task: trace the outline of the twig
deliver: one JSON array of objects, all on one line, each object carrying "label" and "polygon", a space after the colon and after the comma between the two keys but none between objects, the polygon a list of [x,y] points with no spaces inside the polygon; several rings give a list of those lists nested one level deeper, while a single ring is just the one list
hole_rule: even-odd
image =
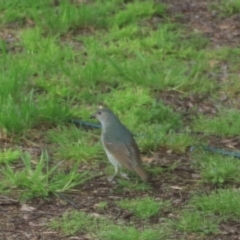
[{"label": "twig", "polygon": [[114,218],[114,220],[117,220],[121,214],[122,212],[120,208],[117,214]]},{"label": "twig", "polygon": [[76,204],[65,195],[61,193],[55,193],[57,196],[63,200],[64,200],[74,207],[76,210],[78,207],[78,205]]}]

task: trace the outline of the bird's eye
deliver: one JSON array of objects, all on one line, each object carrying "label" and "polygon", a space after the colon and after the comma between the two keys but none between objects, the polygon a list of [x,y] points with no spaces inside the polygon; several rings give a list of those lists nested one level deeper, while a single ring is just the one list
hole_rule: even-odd
[{"label": "bird's eye", "polygon": [[96,113],[99,115],[101,115],[101,111],[100,111]]}]

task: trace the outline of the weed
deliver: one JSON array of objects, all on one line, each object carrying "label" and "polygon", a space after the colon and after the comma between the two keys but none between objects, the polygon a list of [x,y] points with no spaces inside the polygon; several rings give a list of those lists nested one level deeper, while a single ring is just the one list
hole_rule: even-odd
[{"label": "weed", "polygon": [[211,3],[209,7],[218,11],[221,18],[222,17],[229,16],[240,13],[240,4],[239,0],[230,0],[226,1],[222,0],[220,2],[216,3]]},{"label": "weed", "polygon": [[6,149],[0,152],[0,163],[10,163],[10,162],[18,160],[21,156],[22,152],[20,150]]},{"label": "weed", "polygon": [[182,134],[170,133],[164,136],[162,140],[163,144],[164,145],[168,148],[173,150],[177,152],[185,152],[186,150],[189,146],[193,146],[196,142],[196,141],[193,137],[188,134],[180,133]]},{"label": "weed", "polygon": [[222,184],[226,182],[238,182],[240,181],[238,172],[239,172],[240,165],[236,159],[232,158],[224,157],[220,155],[205,154],[201,154],[201,156],[198,156],[198,161],[201,167],[201,173],[203,181],[208,182],[210,182],[216,184]]},{"label": "weed", "polygon": [[239,204],[240,206],[239,198],[240,194],[239,191],[232,189],[221,189],[216,192],[213,192],[207,195],[205,194],[201,196],[196,196],[191,199],[190,204],[205,214],[216,214],[220,215],[221,218],[226,219],[239,219],[240,215]]},{"label": "weed", "polygon": [[133,212],[137,217],[144,219],[146,219],[159,213],[159,211],[165,208],[168,204],[167,202],[155,201],[154,199],[148,197],[144,198],[141,198],[137,199],[137,198],[129,200],[127,199],[119,201],[118,204],[121,208],[126,209]]},{"label": "weed", "polygon": [[30,155],[26,152],[22,157],[23,165],[23,169],[19,171],[14,171],[10,164],[3,167],[1,171],[5,179],[2,180],[5,182],[5,188],[17,189],[22,190],[20,198],[27,199],[37,197],[47,197],[51,194],[55,192],[62,192],[70,189],[87,181],[89,178],[88,171],[81,174],[77,172],[77,168],[75,167],[67,174],[57,171],[61,163],[61,162],[53,167],[49,166],[49,157],[46,152],[42,154],[36,166],[33,166]]},{"label": "weed", "polygon": [[68,212],[64,213],[61,219],[55,219],[50,222],[50,227],[54,229],[60,230],[62,232],[66,235],[71,235],[75,234],[79,232],[84,233],[88,232],[90,233],[96,229],[98,225],[98,219],[95,218],[83,212],[73,211],[70,212]]},{"label": "weed", "polygon": [[120,192],[125,191],[145,191],[151,189],[150,185],[146,184],[148,183],[140,182],[134,182],[131,180],[132,181],[124,180],[120,179],[118,182],[119,186],[117,190],[118,191]]},{"label": "weed", "polygon": [[100,210],[105,210],[108,206],[108,202],[104,201],[102,201],[97,204],[95,204],[95,207]]},{"label": "weed", "polygon": [[50,222],[50,227],[54,229],[60,230],[62,232],[66,235],[73,235],[79,233],[86,234],[97,237],[104,240],[116,239],[117,240],[133,240],[131,239],[140,240],[146,240],[144,239],[152,240],[165,239],[168,233],[165,231],[157,229],[153,229],[147,228],[142,231],[137,230],[135,227],[129,226],[114,225],[104,218],[92,216],[83,212],[71,211],[72,212],[67,212],[63,214],[62,218],[56,218]]},{"label": "weed", "polygon": [[21,134],[23,133],[28,129],[32,127],[36,124],[37,124],[37,114],[38,110],[33,100],[33,94],[28,95],[30,96],[23,97],[23,98],[20,103],[16,103],[16,101],[10,96],[7,98],[3,100],[2,98],[0,101],[1,108],[0,121],[0,127],[4,128],[9,133]]},{"label": "weed", "polygon": [[54,149],[54,155],[56,159],[64,159],[73,160],[79,162],[87,162],[94,159],[101,157],[104,153],[103,149],[100,142],[96,144],[94,140],[93,142],[92,136],[85,132],[80,129],[78,129],[74,126],[66,127],[60,125],[57,129],[51,130],[47,133],[47,138],[52,142],[56,143],[61,147]]},{"label": "weed", "polygon": [[234,109],[227,110],[225,109],[226,110],[221,110],[221,111],[218,116],[211,118],[210,118],[200,115],[198,119],[195,120],[193,124],[193,128],[195,131],[199,131],[203,132],[207,134],[214,134],[224,136],[233,136],[240,132],[240,128],[238,124],[240,120],[240,114],[238,110]]},{"label": "weed", "polygon": [[142,231],[137,230],[135,227],[133,227],[110,225],[112,226],[107,227],[100,231],[100,235],[101,239],[106,240],[113,240],[111,239],[120,240],[133,240],[131,239],[140,240],[146,240],[144,239],[153,240],[157,240],[166,239],[166,238],[168,234],[166,231],[158,229],[159,230],[147,228]]},{"label": "weed", "polygon": [[199,211],[195,211],[185,210],[181,213],[181,216],[179,220],[174,222],[174,225],[180,230],[184,232],[199,232],[204,234],[208,234],[217,233],[219,232],[218,226],[219,220],[216,216],[210,216],[212,215],[207,216]]}]

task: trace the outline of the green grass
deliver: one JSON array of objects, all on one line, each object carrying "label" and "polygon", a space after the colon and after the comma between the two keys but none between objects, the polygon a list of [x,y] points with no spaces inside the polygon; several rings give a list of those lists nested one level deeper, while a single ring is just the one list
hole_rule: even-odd
[{"label": "green grass", "polygon": [[207,134],[211,134],[223,136],[232,136],[236,135],[240,132],[240,128],[238,123],[240,119],[240,114],[238,110],[236,109],[222,109],[224,110],[219,110],[219,115],[211,118],[203,116],[198,116],[200,117],[196,119],[193,124],[193,128],[196,132],[197,131],[203,132]]},{"label": "green grass", "polygon": [[123,209],[125,209],[131,211],[133,214],[142,219],[147,219],[157,214],[160,214],[158,213],[169,205],[167,202],[159,201],[160,200],[157,201],[149,197],[145,197],[147,198],[143,198],[137,199],[138,198],[132,199],[125,199],[118,202],[118,205]]},{"label": "green grass", "polygon": [[65,212],[61,218],[55,218],[50,222],[50,226],[52,229],[59,230],[66,235],[73,235],[77,233],[87,234],[91,236],[100,237],[100,239],[107,240],[113,239],[120,240],[126,239],[126,240],[130,239],[143,240],[147,239],[151,240],[164,239],[168,234],[167,232],[159,229],[153,229],[147,228],[141,231],[137,230],[134,226],[127,226],[115,225],[111,223],[106,218],[100,217],[92,216],[83,212],[72,211],[70,212]]},{"label": "green grass", "polygon": [[0,152],[0,163],[9,163],[15,161],[16,161],[20,158],[22,153],[21,151],[17,149],[14,150],[10,148],[9,149],[5,149],[1,151]]},{"label": "green grass", "polygon": [[[128,196],[116,202],[118,208],[132,212],[137,223],[128,224],[127,219],[111,220],[97,218],[82,212],[69,212],[51,222],[52,228],[65,234],[77,236],[86,234],[99,239],[133,239],[140,240],[175,239],[180,234],[187,239],[193,235],[201,238],[218,233],[219,225],[223,220],[235,220],[239,218],[238,207],[238,193],[232,189],[239,183],[239,164],[237,160],[217,155],[202,154],[188,154],[187,150],[189,146],[205,144],[209,137],[222,138],[237,137],[240,131],[239,99],[239,49],[230,46],[213,48],[209,40],[200,33],[192,32],[189,28],[173,21],[174,17],[169,15],[168,6],[153,0],[130,0],[62,1],[3,0],[0,5],[0,23],[3,34],[0,44],[0,136],[1,148],[0,155],[1,173],[0,190],[1,194],[8,194],[25,201],[35,198],[50,198],[59,192],[72,191],[86,183],[91,179],[90,171],[94,176],[101,172],[112,174],[113,168],[108,161],[100,142],[100,130],[87,130],[70,125],[69,120],[73,118],[89,121],[89,116],[101,105],[106,105],[114,111],[134,135],[142,154],[150,159],[144,166],[154,179],[162,179],[158,190],[164,192],[170,201],[176,197],[176,193],[168,193],[172,186],[179,188],[179,196],[184,195],[176,183],[180,173],[172,170],[178,163],[180,169],[182,157],[189,159],[189,163],[199,176],[196,180],[183,184],[191,194],[190,200],[170,208],[170,203],[164,199],[155,199],[154,186],[136,180],[136,175],[130,173],[130,181],[119,179],[115,185],[108,184],[110,195]],[[229,0],[210,6],[224,17],[239,13],[239,0]],[[218,110],[217,114],[192,114],[191,107],[198,109],[195,97],[201,100],[199,111],[210,103],[215,105]],[[97,201],[95,210],[105,214],[112,205],[104,198]],[[203,185],[212,186],[199,196],[195,190]],[[161,153],[156,165],[151,160],[160,150]],[[151,219],[159,217],[162,222],[150,225]],[[167,164],[169,173],[160,167],[161,164]],[[222,95],[231,100],[226,103],[220,99]],[[195,131],[202,132],[204,136],[192,135]],[[213,186],[220,188],[216,192],[211,190]],[[168,220],[174,218],[173,224],[168,224]],[[223,66],[228,66],[225,74]],[[175,16],[178,20],[182,16]]]},{"label": "green grass", "polygon": [[171,222],[173,227],[175,227],[181,231],[194,233],[198,232],[203,235],[212,234],[216,234],[220,232],[219,228],[219,224],[230,219],[235,220],[239,219],[240,212],[238,210],[239,200],[239,192],[234,189],[221,189],[211,193],[210,194],[196,195],[191,198],[188,204],[188,210],[187,208],[180,213],[180,218]]},{"label": "green grass", "polygon": [[189,134],[185,133],[179,133],[181,134],[174,133],[170,133],[166,135],[165,135],[162,140],[163,141],[162,145],[167,147],[167,148],[171,149],[176,152],[186,152],[188,147],[193,145],[198,144],[198,140]]},{"label": "green grass", "polygon": [[196,159],[199,164],[201,168],[200,173],[201,171],[202,181],[216,184],[231,183],[237,183],[240,181],[239,174],[240,163],[235,158],[229,157],[224,156],[216,154],[215,155],[211,154],[203,154],[202,152],[201,156],[199,153],[196,157]]},{"label": "green grass", "polygon": [[240,1],[238,0],[230,0],[226,1],[222,0],[217,3],[214,3],[210,4],[210,8],[212,9],[216,9],[221,17],[230,16],[231,16],[235,14],[239,14],[240,12]]},{"label": "green grass", "polygon": [[103,210],[107,209],[108,205],[108,202],[104,201],[102,201],[97,204],[95,204],[95,207],[99,210]]},{"label": "green grass", "polygon": [[239,202],[239,198],[240,192],[235,189],[221,189],[216,192],[212,192],[212,193],[207,195],[205,194],[201,196],[196,196],[191,199],[191,205],[198,209],[206,214],[213,214],[213,213],[218,215],[222,218],[226,220],[227,219],[239,219],[240,214],[239,207],[240,203]]},{"label": "green grass", "polygon": [[2,191],[6,189],[19,192],[19,199],[29,199],[37,197],[41,197],[45,198],[50,196],[52,194],[59,192],[63,192],[73,188],[73,187],[78,186],[90,179],[88,172],[78,173],[77,168],[73,166],[69,173],[65,173],[59,169],[62,162],[60,162],[54,166],[50,166],[48,153],[42,153],[39,160],[34,164],[31,162],[33,161],[28,153],[22,155],[23,170],[15,170],[11,165],[7,164],[6,166],[2,167],[1,172],[3,176],[1,187]]},{"label": "green grass", "polygon": [[181,213],[181,216],[179,220],[174,222],[173,223],[177,229],[178,229],[183,232],[187,232],[194,233],[198,232],[202,234],[203,235],[214,233],[218,233],[219,231],[218,227],[219,221],[219,219],[215,216],[209,216],[203,213],[196,211],[192,211],[186,210]]},{"label": "green grass", "polygon": [[[26,0],[20,3],[16,3],[16,1],[9,3],[5,2],[0,8],[7,14],[1,20],[2,23],[6,23],[13,22],[17,21],[24,25],[26,19],[30,19],[38,25],[48,29],[44,29],[52,33],[64,33],[68,30],[87,26],[102,27],[106,27],[108,23],[107,11],[112,11],[114,6],[114,1],[111,1],[105,5],[102,4],[102,1],[96,1],[95,4],[83,4],[75,5],[65,0],[60,2],[59,5],[54,7],[54,1],[43,1],[40,3],[33,3],[28,0]],[[19,9],[15,10],[16,5]]]},{"label": "green grass", "polygon": [[60,230],[66,235],[73,235],[77,233],[78,232],[86,233],[87,232],[91,233],[92,232],[98,227],[98,222],[101,220],[87,214],[83,212],[73,211],[69,212],[65,212],[62,217],[61,219],[55,219],[50,222],[50,227],[54,229]]},{"label": "green grass", "polygon": [[152,240],[167,239],[165,238],[169,235],[168,234],[166,231],[159,229],[150,229],[152,228],[145,229],[141,232],[136,229],[137,228],[131,227],[124,227],[113,225],[114,226],[110,226],[100,231],[100,235],[101,239],[106,240],[116,239],[117,240],[130,240],[134,239],[139,240],[143,240],[147,239]]},{"label": "green grass", "polygon": [[[151,189],[151,186],[147,183],[138,181],[134,181],[134,176],[136,180],[137,177],[138,178],[133,172],[127,172],[130,173],[129,176],[130,180],[119,179],[118,182],[118,186],[117,192],[123,192],[128,191],[126,192],[139,191],[146,191]],[[111,172],[113,171],[113,167],[111,165]],[[137,179],[138,180],[140,179]]]},{"label": "green grass", "polygon": [[47,131],[47,140],[52,143],[56,143],[59,147],[55,149],[53,154],[56,159],[64,159],[77,161],[78,163],[82,163],[86,162],[91,161],[100,157],[103,156],[104,152],[100,142],[96,143],[92,137],[92,135],[85,132],[81,129],[79,129],[73,126],[66,127],[64,126],[59,126],[58,128]]}]

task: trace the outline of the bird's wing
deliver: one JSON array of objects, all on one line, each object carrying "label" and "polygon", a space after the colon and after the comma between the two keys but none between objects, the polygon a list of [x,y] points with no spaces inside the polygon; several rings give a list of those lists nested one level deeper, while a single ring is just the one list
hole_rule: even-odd
[{"label": "bird's wing", "polygon": [[131,155],[131,153],[129,150],[130,146],[128,147],[124,144],[120,143],[116,144],[111,142],[105,142],[104,145],[105,147],[112,156],[117,160],[125,167],[130,170],[133,170],[133,165],[135,161],[134,160]]},{"label": "bird's wing", "polygon": [[141,163],[141,159],[140,155],[139,150],[135,141],[133,139],[127,144],[120,143],[116,144],[109,142],[105,142],[104,145],[105,147],[115,159],[119,161],[124,167],[130,170],[134,170],[145,182],[148,178],[148,174],[144,169]]}]

